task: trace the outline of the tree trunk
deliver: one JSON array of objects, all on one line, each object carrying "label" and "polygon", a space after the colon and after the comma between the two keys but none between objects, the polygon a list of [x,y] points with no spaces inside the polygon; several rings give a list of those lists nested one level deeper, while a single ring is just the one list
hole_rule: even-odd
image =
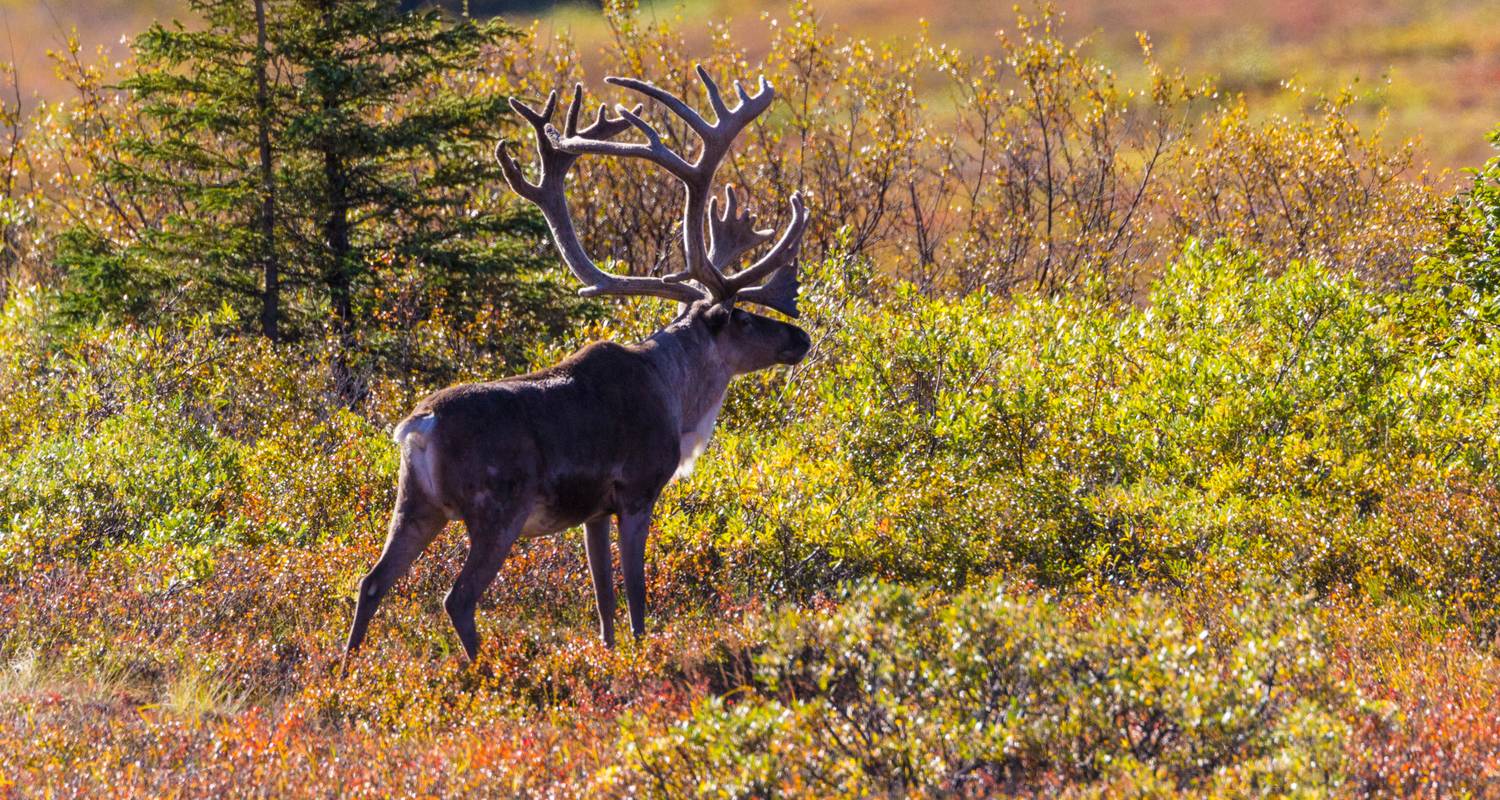
[{"label": "tree trunk", "polygon": [[[327,264],[325,279],[334,313],[338,334],[338,349],[332,366],[337,390],[344,402],[351,407],[357,406],[367,394],[367,386],[349,365],[357,345],[357,329],[353,307],[353,272],[349,199],[349,177],[338,134],[326,129],[340,105],[334,86],[323,85],[320,99],[324,116],[325,132],[319,144],[322,151],[327,205],[323,222],[324,245]],[[325,0],[321,7],[326,31],[334,30],[332,2]]]},{"label": "tree trunk", "polygon": [[274,169],[270,139],[271,112],[267,73],[268,54],[266,33],[265,0],[254,0],[257,28],[257,44],[255,68],[257,88],[257,124],[261,202],[259,225],[261,237],[261,259],[264,276],[264,291],[262,299],[261,322],[263,335],[273,342],[279,339],[280,303],[280,269],[275,240],[276,207]]},{"label": "tree trunk", "polygon": [[324,238],[329,264],[326,280],[341,337],[351,339],[356,329],[352,305],[352,278],[350,262],[352,248],[350,238],[346,179],[341,156],[332,150],[333,144],[328,142],[324,154],[324,175],[327,185],[329,205],[324,223]]},{"label": "tree trunk", "polygon": [[350,360],[357,343],[352,293],[353,271],[351,264],[352,249],[348,217],[347,180],[342,157],[336,150],[335,142],[325,141],[324,146],[324,176],[327,183],[328,206],[324,223],[324,238],[328,261],[328,268],[325,278],[336,320],[338,335],[338,350],[333,363],[334,375],[340,396],[351,407],[357,406],[363,399],[366,388],[350,367]]},{"label": "tree trunk", "polygon": [[[346,348],[351,344],[355,326],[352,307],[351,243],[349,219],[348,180],[343,157],[339,150],[338,134],[328,132],[327,127],[339,105],[333,86],[323,85],[320,97],[325,129],[319,143],[322,150],[327,207],[323,225],[324,244],[328,261],[325,279],[336,316],[341,343]],[[327,0],[321,4],[325,31],[333,30],[333,4]]]}]

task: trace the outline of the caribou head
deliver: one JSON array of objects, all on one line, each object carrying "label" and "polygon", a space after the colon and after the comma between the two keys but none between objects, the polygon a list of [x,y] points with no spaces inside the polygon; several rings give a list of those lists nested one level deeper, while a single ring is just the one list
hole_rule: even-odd
[{"label": "caribou head", "polygon": [[[615,598],[609,542],[611,517],[618,521],[620,557],[633,633],[644,634],[645,594],[644,552],[653,506],[666,483],[687,471],[706,446],[731,377],[782,364],[797,364],[810,349],[810,337],[797,326],[742,309],[740,303],[758,304],[797,318],[798,254],[808,216],[799,194],[790,197],[790,218],[779,239],[749,265],[739,266],[774,238],[774,231],[759,229],[731,186],[725,188],[722,210],[713,189],[714,175],[736,136],[771,105],[775,93],[763,77],[754,96],[735,82],[736,106],[731,108],[706,70],[696,67],[715,121],[711,122],[676,96],[643,80],[611,77],[605,81],[645,95],[681,118],[702,142],[694,161],[668,148],[637,107],[616,106],[613,116],[601,105],[592,122],[581,128],[582,87],[576,85],[560,131],[552,123],[559,97],[553,92],[540,111],[512,97],[509,104],[533,128],[540,167],[536,182],[529,181],[504,140],[496,153],[510,189],[540,208],[564,263],[583,284],[582,295],[649,295],[681,302],[676,319],[644,341],[630,346],[595,342],[552,367],[527,375],[447,388],[424,399],[393,433],[402,450],[397,499],[384,552],[363,580],[346,651],[357,649],[382,598],[450,519],[464,520],[471,547],[444,604],[468,656],[475,659],[479,642],[474,620],[477,603],[519,537],[551,534],[582,525],[603,640],[612,645]],[[563,187],[570,167],[582,155],[639,158],[654,163],[682,181],[686,194],[683,228],[684,270],[660,277],[612,274],[599,268],[584,251],[574,227]],[[618,137],[634,128],[645,141],[622,141]]]}]

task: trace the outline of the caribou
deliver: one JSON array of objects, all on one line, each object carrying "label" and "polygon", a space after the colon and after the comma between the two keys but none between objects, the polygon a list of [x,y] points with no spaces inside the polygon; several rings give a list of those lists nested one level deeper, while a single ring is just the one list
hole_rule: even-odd
[{"label": "caribou", "polygon": [[[735,81],[736,105],[731,109],[716,83],[698,66],[713,122],[671,93],[646,81],[611,76],[605,81],[656,101],[683,121],[701,143],[692,162],[663,143],[660,133],[641,117],[642,106],[616,105],[613,116],[601,104],[592,123],[580,128],[583,87],[576,84],[560,132],[552,123],[559,96],[553,91],[540,111],[513,97],[509,106],[534,129],[539,178],[530,182],[503,139],[495,149],[505,180],[514,192],[540,209],[562,261],[583,285],[582,296],[643,295],[679,301],[673,321],[637,345],[595,342],[545,370],[495,381],[454,386],[427,396],[393,431],[401,452],[397,497],[382,555],[361,581],[345,654],[355,653],[381,600],[450,519],[465,522],[470,548],[443,605],[470,662],[478,658],[477,604],[519,538],[550,535],[582,525],[602,640],[613,647],[616,602],[610,544],[610,520],[617,522],[620,559],[632,634],[645,635],[645,550],[654,507],[665,485],[687,472],[706,447],[731,378],[778,365],[797,365],[812,346],[807,332],[792,324],[744,310],[738,303],[757,304],[797,318],[798,254],[809,215],[799,194],[791,194],[789,220],[780,238],[751,263],[739,268],[776,233],[761,229],[728,185],[721,214],[713,178],[736,136],[771,105],[775,92],[763,76],[754,95]],[[583,155],[645,159],[677,178],[685,188],[682,271],[662,276],[620,274],[601,270],[585,252],[574,226],[563,186],[570,168]],[[644,142],[616,138],[633,128]]]}]

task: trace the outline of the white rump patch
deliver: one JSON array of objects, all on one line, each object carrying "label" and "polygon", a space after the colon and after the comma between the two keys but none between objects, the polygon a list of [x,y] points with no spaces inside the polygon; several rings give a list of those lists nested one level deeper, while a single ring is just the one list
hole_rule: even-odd
[{"label": "white rump patch", "polygon": [[406,418],[393,430],[393,439],[402,449],[404,462],[429,500],[440,504],[438,490],[434,448],[429,447],[437,419],[433,414]]}]

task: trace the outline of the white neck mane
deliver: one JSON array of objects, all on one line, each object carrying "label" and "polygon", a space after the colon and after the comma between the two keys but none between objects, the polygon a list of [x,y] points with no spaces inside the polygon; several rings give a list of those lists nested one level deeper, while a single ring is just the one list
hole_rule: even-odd
[{"label": "white neck mane", "polygon": [[680,435],[680,462],[673,479],[686,477],[692,473],[696,460],[707,448],[719,413],[721,409],[725,393],[721,391],[715,400],[696,420],[684,419],[684,426],[692,425]]},{"label": "white neck mane", "polygon": [[673,479],[690,476],[696,460],[707,448],[733,373],[720,358],[715,348],[700,328],[674,324],[653,335],[645,344],[656,363],[678,388],[681,406],[680,461]]}]

